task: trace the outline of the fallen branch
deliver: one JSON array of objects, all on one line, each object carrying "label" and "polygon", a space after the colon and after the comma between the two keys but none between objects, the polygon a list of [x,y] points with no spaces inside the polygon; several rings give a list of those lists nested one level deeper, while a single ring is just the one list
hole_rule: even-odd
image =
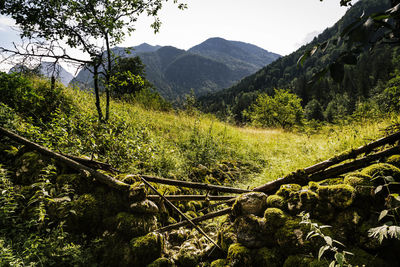
[{"label": "fallen branch", "polygon": [[25,138],[18,135],[1,127],[0,128],[0,134],[5,136],[32,149],[37,151],[42,154],[63,163],[69,167],[78,171],[83,172],[88,172],[92,176],[98,181],[120,191],[128,191],[130,187],[129,184],[124,183],[112,177],[99,172],[80,163],[67,157],[60,154],[52,151],[42,146],[30,141]]},{"label": "fallen branch", "polygon": [[[217,217],[219,217],[230,213],[231,212],[231,208],[226,208],[215,212],[209,213],[205,215],[197,217],[192,219],[192,222],[197,223],[207,220]],[[181,227],[186,226],[190,224],[188,221],[185,221],[169,225],[161,228],[156,231],[159,232],[166,232],[172,230],[177,229]]]},{"label": "fallen branch", "polygon": [[[148,181],[157,183],[184,187],[199,189],[208,190],[208,191],[213,190],[220,192],[232,193],[239,194],[243,193],[252,192],[249,190],[243,189],[224,186],[221,186],[209,184],[194,182],[183,181],[171,179],[162,178],[144,175],[139,175],[144,178]],[[136,177],[136,175],[129,175],[126,177]]]},{"label": "fallen branch", "polygon": [[340,175],[350,172],[355,171],[367,166],[373,162],[380,159],[388,157],[392,155],[399,154],[400,152],[400,147],[397,146],[374,154],[372,154],[367,156],[347,163],[342,164],[320,172],[316,173],[312,175],[307,179],[307,184],[309,180],[310,181],[318,181],[339,176]]},{"label": "fallen branch", "polygon": [[182,212],[172,203],[165,197],[155,188],[148,182],[142,177],[141,176],[141,180],[152,190],[160,197],[163,198],[164,201],[184,218],[189,223],[197,230],[203,235],[211,242],[217,247],[222,250],[215,241],[208,236],[205,232],[188,217]]},{"label": "fallen branch", "polygon": [[253,191],[260,192],[269,193],[278,190],[281,185],[285,184],[294,183],[298,183],[305,179],[306,177],[311,175],[322,171],[330,167],[346,160],[352,159],[364,153],[366,154],[371,152],[372,150],[385,145],[393,143],[400,140],[400,132],[398,132],[370,143],[337,156],[301,170],[291,173],[286,176],[267,183],[258,187],[254,188]]},{"label": "fallen branch", "polygon": [[115,168],[113,168],[110,164],[98,161],[92,159],[88,159],[75,156],[71,155],[63,154],[62,155],[68,158],[84,165],[91,168],[95,169],[99,169],[113,173],[118,172]]},{"label": "fallen branch", "polygon": [[[170,201],[221,201],[230,200],[236,198],[236,196],[221,196],[201,195],[164,195],[164,197]],[[158,201],[162,198],[161,197],[157,195],[149,195],[146,197],[150,200],[154,201]]]}]

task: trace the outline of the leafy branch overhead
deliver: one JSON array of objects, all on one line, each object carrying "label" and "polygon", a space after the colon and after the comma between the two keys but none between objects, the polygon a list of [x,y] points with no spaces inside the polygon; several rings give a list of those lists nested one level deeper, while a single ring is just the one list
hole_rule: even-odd
[{"label": "leafy branch overhead", "polygon": [[[319,51],[324,54],[329,45],[338,46],[343,46],[345,49],[333,62],[315,74],[310,82],[313,83],[320,80],[329,72],[333,80],[338,83],[342,81],[344,77],[344,65],[356,65],[358,56],[365,50],[370,49],[371,51],[376,47],[382,44],[400,45],[400,1],[391,1],[391,8],[384,10],[384,11],[371,14],[364,13],[343,29],[337,38],[320,43],[305,51],[298,60],[297,64],[303,66],[304,62],[310,57],[314,55]],[[343,6],[351,6],[351,0],[341,0],[340,3]]]},{"label": "leafy branch overhead", "polygon": [[[150,26],[157,32],[161,25],[158,14],[166,0],[62,0],[49,1],[45,0],[16,0],[14,1],[3,1],[0,14],[10,16],[21,29],[21,37],[31,40],[35,39],[44,40],[49,42],[62,41],[72,48],[78,48],[89,56],[91,60],[89,67],[93,68],[94,88],[96,99],[96,106],[100,122],[103,118],[99,95],[99,76],[102,75],[105,81],[106,103],[105,121],[109,118],[110,89],[109,85],[115,59],[112,54],[111,47],[115,46],[123,41],[125,36],[131,34],[135,29],[135,23],[143,13],[154,18],[154,23]],[[181,9],[187,8],[185,4],[173,0],[176,5]],[[104,73],[99,72],[100,67],[105,70]]]}]

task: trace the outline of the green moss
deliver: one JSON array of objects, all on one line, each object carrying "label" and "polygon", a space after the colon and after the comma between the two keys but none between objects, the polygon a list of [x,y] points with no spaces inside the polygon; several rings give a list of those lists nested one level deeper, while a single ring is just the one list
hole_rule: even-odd
[{"label": "green moss", "polygon": [[274,195],[269,195],[267,199],[267,207],[276,208],[284,208],[286,204],[284,198],[282,196]]},{"label": "green moss", "polygon": [[119,233],[123,238],[128,239],[142,235],[151,231],[155,230],[157,226],[157,220],[155,216],[149,215],[144,215],[138,216],[130,213],[124,212],[119,212],[109,224],[112,224],[112,228]]},{"label": "green moss", "polygon": [[308,189],[304,189],[300,192],[299,196],[301,204],[301,208],[302,210],[311,211],[316,207],[319,201],[319,195],[313,191]]},{"label": "green moss", "polygon": [[233,244],[229,247],[228,252],[227,261],[229,266],[236,267],[251,266],[251,251],[240,243],[237,243]]},{"label": "green moss", "polygon": [[321,186],[334,185],[342,184],[343,182],[343,178],[329,178],[331,179],[326,179],[319,182],[317,183]]},{"label": "green moss", "polygon": [[311,181],[308,183],[308,189],[313,191],[316,192],[318,190],[319,186],[319,184],[317,182]]},{"label": "green moss", "polygon": [[351,186],[347,184],[339,184],[337,185],[320,186],[317,192],[321,199],[329,201],[331,204],[337,208],[339,208],[343,209],[349,207],[353,202],[355,194],[355,189]]},{"label": "green moss", "polygon": [[393,177],[395,180],[400,181],[400,169],[396,167],[393,165],[385,163],[377,163],[379,164],[374,164],[367,167],[362,170],[361,173],[362,174],[370,176],[373,178],[389,176]]},{"label": "green moss", "polygon": [[234,226],[232,225],[226,225],[222,227],[222,228],[218,233],[218,238],[217,243],[223,250],[223,251],[227,253],[230,245],[237,242],[237,238]]},{"label": "green moss", "polygon": [[173,262],[169,259],[162,257],[157,259],[156,260],[148,265],[146,266],[149,267],[171,267],[175,266]]},{"label": "green moss", "polygon": [[153,202],[147,199],[134,203],[131,204],[130,209],[133,213],[138,214],[156,214],[160,211],[159,210],[156,204]]},{"label": "green moss", "polygon": [[290,255],[285,261],[283,265],[283,267],[324,267],[329,266],[329,262],[327,260],[323,259],[320,261],[317,260],[319,259],[315,259],[305,255]]},{"label": "green moss", "polygon": [[350,250],[354,255],[352,256],[348,256],[347,258],[350,264],[354,266],[360,266],[377,267],[394,266],[384,262],[382,259],[378,258],[375,256],[370,254],[363,250],[359,248],[355,248]]},{"label": "green moss", "polygon": [[299,253],[304,253],[311,252],[313,249],[314,243],[313,245],[314,240],[306,240],[306,236],[309,231],[309,227],[304,224],[300,224],[300,220],[296,218],[288,217],[283,226],[276,230],[275,237],[277,242],[283,254],[288,255]]},{"label": "green moss", "polygon": [[400,168],[400,155],[393,155],[389,157],[386,161],[386,163],[396,166],[398,168]]},{"label": "green moss", "polygon": [[250,214],[257,215],[261,215],[265,210],[267,206],[267,197],[268,196],[263,193],[259,192],[249,192],[251,193],[246,193],[239,196],[236,200],[232,207],[232,215],[235,216],[249,215]]},{"label": "green moss", "polygon": [[265,221],[267,227],[278,228],[284,224],[286,220],[287,216],[285,215],[283,211],[277,208],[269,208],[265,211],[264,215]]},{"label": "green moss", "polygon": [[276,195],[280,196],[286,199],[287,199],[294,193],[296,193],[301,190],[301,186],[297,184],[283,184],[285,185],[281,185],[280,189],[276,192]]},{"label": "green moss", "polygon": [[191,211],[186,212],[185,215],[191,219],[198,217],[197,216],[196,212],[189,210]]},{"label": "green moss", "polygon": [[217,260],[216,260],[212,262],[211,263],[210,267],[223,267],[227,266],[227,262],[226,259],[219,259]]},{"label": "green moss", "polygon": [[280,262],[279,253],[277,249],[272,249],[265,247],[259,249],[254,252],[253,261],[253,266],[262,266],[275,267],[281,266]]},{"label": "green moss", "polygon": [[145,266],[148,264],[161,257],[162,252],[164,247],[164,240],[162,234],[152,232],[144,236],[139,237],[132,239],[130,243],[134,262],[133,266]]},{"label": "green moss", "polygon": [[147,196],[147,192],[144,183],[137,182],[130,186],[129,193],[129,198],[130,200],[135,202],[145,200]]}]

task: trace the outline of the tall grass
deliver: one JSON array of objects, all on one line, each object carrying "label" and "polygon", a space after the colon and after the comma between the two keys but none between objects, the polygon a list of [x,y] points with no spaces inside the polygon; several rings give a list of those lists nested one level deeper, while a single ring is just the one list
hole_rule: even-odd
[{"label": "tall grass", "polygon": [[[346,150],[360,146],[383,135],[382,130],[389,126],[394,120],[398,120],[398,116],[393,116],[376,120],[370,120],[366,119],[345,124],[320,126],[317,130],[307,130],[286,131],[282,129],[260,129],[248,127],[238,127],[219,121],[213,116],[196,113],[192,115],[178,111],[160,112],[123,102],[112,101],[111,106],[111,120],[119,118],[125,121],[127,125],[132,125],[145,128],[149,136],[157,146],[155,156],[159,158],[159,169],[155,174],[186,178],[191,168],[198,164],[211,166],[223,160],[244,162],[255,167],[253,172],[236,183],[241,187],[253,187],[280,177],[297,169],[306,167],[331,157]],[[67,91],[75,98],[75,102],[86,112],[93,113],[95,109],[93,103],[93,95],[83,92]]]}]

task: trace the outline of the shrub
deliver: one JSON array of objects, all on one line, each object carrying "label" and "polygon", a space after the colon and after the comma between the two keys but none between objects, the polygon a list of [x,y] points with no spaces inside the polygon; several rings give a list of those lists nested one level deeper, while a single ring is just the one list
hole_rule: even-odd
[{"label": "shrub", "polygon": [[279,90],[275,89],[274,96],[270,96],[267,94],[260,94],[253,105],[251,105],[249,109],[244,112],[244,116],[248,118],[253,125],[264,127],[278,127],[289,128],[301,123],[303,112],[301,105],[301,99],[297,96],[287,90],[281,89]]},{"label": "shrub", "polygon": [[308,120],[312,120],[323,121],[324,119],[323,110],[318,100],[314,99],[313,99],[305,106],[304,113],[304,117]]}]

